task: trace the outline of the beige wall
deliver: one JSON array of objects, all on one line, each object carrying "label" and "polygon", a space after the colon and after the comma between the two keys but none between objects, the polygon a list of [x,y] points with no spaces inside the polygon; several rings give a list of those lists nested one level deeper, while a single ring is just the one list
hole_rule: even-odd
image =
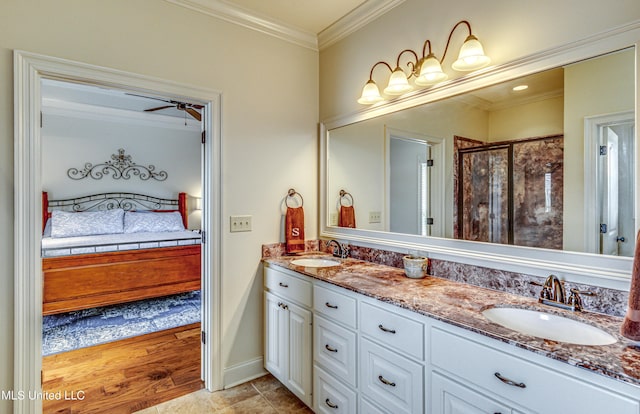
[{"label": "beige wall", "polygon": [[[640,19],[640,10],[637,0],[616,0],[614,4],[601,0],[526,1],[498,0],[481,1],[473,0],[453,0],[445,3],[434,0],[407,0],[399,6],[320,53],[320,120],[342,115],[363,109],[356,101],[374,63],[381,60],[395,64],[398,53],[405,48],[420,49],[427,38],[431,40],[434,53],[439,56],[443,53],[449,32],[458,20],[467,19],[471,22],[474,33],[484,45],[485,51],[492,59],[492,64],[504,63],[574,41],[582,40],[591,35]],[[452,71],[451,66],[466,35],[462,26],[454,34],[451,47],[442,66],[451,78],[460,77],[464,73]],[[374,73],[374,80],[381,84],[388,77],[388,71],[380,65]]]},{"label": "beige wall", "polygon": [[635,53],[632,49],[568,66],[565,70],[565,111],[564,115],[565,133],[565,147],[572,150],[565,150],[564,182],[564,209],[573,213],[566,216],[563,222],[565,236],[563,249],[579,251],[584,249],[585,222],[584,207],[584,120],[588,116],[613,114],[619,112],[633,110],[635,98],[634,91],[629,85],[633,85]]},{"label": "beige wall", "polygon": [[[253,231],[249,233],[222,234],[222,292],[223,366],[227,368],[262,356],[262,325],[260,255],[260,244],[280,241],[280,204],[288,188],[293,187],[305,196],[306,234],[311,239],[317,237],[317,177],[318,53],[160,0],[61,0],[51,1],[29,0],[2,0],[0,7],[0,230],[0,390],[11,390],[13,380],[13,106],[13,50],[18,49],[127,71],[220,91],[222,95],[223,178],[222,223],[228,230],[229,214],[253,214]],[[10,401],[0,401],[0,412],[10,412]]]}]

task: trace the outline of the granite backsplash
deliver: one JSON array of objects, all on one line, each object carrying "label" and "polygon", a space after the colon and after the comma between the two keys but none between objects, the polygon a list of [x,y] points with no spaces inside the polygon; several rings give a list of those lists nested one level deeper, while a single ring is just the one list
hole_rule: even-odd
[{"label": "granite backsplash", "polygon": [[[432,276],[527,297],[537,297],[541,288],[530,283],[532,282],[543,283],[545,278],[525,274],[436,259],[430,259],[428,274]],[[572,287],[579,290],[593,292],[596,296],[582,296],[584,310],[622,317],[626,312],[628,301],[628,292],[602,287],[566,282],[565,287],[568,292]],[[353,245],[348,245],[349,257],[370,262],[399,268],[403,268],[403,253]],[[275,243],[262,246],[262,258],[286,256],[286,248],[284,243]],[[321,251],[329,253],[333,250],[327,247],[327,240],[308,240],[306,244],[306,251],[310,253]]]}]

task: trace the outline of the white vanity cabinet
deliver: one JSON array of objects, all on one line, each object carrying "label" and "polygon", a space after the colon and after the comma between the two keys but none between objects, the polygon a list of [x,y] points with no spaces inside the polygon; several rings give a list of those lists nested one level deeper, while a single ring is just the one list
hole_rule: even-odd
[{"label": "white vanity cabinet", "polygon": [[357,295],[315,280],[313,291],[314,333],[313,349],[314,361],[314,408],[317,413],[357,413],[357,408],[357,336],[357,321],[356,317],[357,307]]},{"label": "white vanity cabinet", "polygon": [[450,325],[434,323],[430,330],[430,390],[426,390],[430,397],[430,412],[434,414],[475,413],[594,413],[638,414],[639,410],[638,395],[619,392],[623,385],[612,380],[566,364],[512,346]]},{"label": "white vanity cabinet", "polygon": [[421,413],[424,409],[424,324],[421,316],[381,302],[365,299],[360,302],[360,366],[361,398],[365,407],[365,402],[381,411],[395,414],[404,413]]},{"label": "white vanity cabinet", "polygon": [[630,384],[612,379],[447,323],[372,298],[280,267],[265,265],[265,368],[317,413],[398,414],[402,413],[455,414],[550,414],[561,413],[600,414],[640,414],[640,389]]},{"label": "white vanity cabinet", "polygon": [[312,406],[312,361],[311,357],[312,343],[312,326],[311,299],[312,286],[305,276],[298,276],[294,273],[276,270],[270,267],[265,267],[264,313],[265,317],[264,341],[265,351],[264,360],[265,368],[308,406]]}]

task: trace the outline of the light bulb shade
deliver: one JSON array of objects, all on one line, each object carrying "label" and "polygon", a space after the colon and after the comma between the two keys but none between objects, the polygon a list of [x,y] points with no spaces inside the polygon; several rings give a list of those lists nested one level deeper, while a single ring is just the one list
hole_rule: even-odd
[{"label": "light bulb shade", "polygon": [[415,83],[420,86],[426,86],[435,84],[443,81],[447,79],[448,77],[442,70],[440,63],[436,57],[431,53],[425,58],[424,58],[420,66],[420,75],[416,78]]},{"label": "light bulb shade", "polygon": [[388,86],[384,89],[384,93],[390,95],[401,95],[408,92],[412,90],[411,86],[408,82],[407,76],[401,68],[397,67],[392,73],[389,80]]},{"label": "light bulb shade", "polygon": [[359,98],[357,102],[366,105],[370,105],[382,101],[383,99],[380,94],[377,84],[373,80],[369,80],[365,85],[363,89],[361,97]]},{"label": "light bulb shade", "polygon": [[484,67],[490,63],[490,58],[485,55],[482,45],[474,35],[469,35],[462,46],[457,60],[452,65],[452,69],[459,71],[472,71]]}]

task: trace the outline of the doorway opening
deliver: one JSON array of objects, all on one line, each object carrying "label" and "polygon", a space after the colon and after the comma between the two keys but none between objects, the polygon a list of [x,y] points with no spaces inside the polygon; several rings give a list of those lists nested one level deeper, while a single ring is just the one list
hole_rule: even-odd
[{"label": "doorway opening", "polygon": [[404,131],[385,126],[385,230],[393,232],[429,236],[442,237],[444,233],[444,140],[419,133]]},{"label": "doorway opening", "polygon": [[634,209],[630,207],[634,205],[635,195],[634,162],[636,149],[634,144],[635,122],[633,111],[593,116],[585,118],[584,129],[585,133],[584,156],[585,171],[584,180],[585,210],[585,251],[600,254],[633,257],[636,229],[637,224]]},{"label": "doorway opening", "polygon": [[[43,223],[42,214],[42,139],[40,127],[41,111],[41,80],[46,79],[62,80],[184,102],[193,102],[202,106],[203,123],[202,142],[202,198],[200,204],[203,213],[201,226],[204,240],[202,251],[202,307],[201,318],[202,330],[201,375],[206,388],[211,391],[222,388],[222,373],[220,357],[220,192],[220,119],[221,113],[219,93],[205,89],[124,72],[20,51],[15,51],[14,59],[15,115],[15,212],[15,294],[14,387],[21,390],[41,391],[42,317],[42,264],[40,259]],[[14,412],[41,412],[42,401],[26,399],[14,403]]]}]

